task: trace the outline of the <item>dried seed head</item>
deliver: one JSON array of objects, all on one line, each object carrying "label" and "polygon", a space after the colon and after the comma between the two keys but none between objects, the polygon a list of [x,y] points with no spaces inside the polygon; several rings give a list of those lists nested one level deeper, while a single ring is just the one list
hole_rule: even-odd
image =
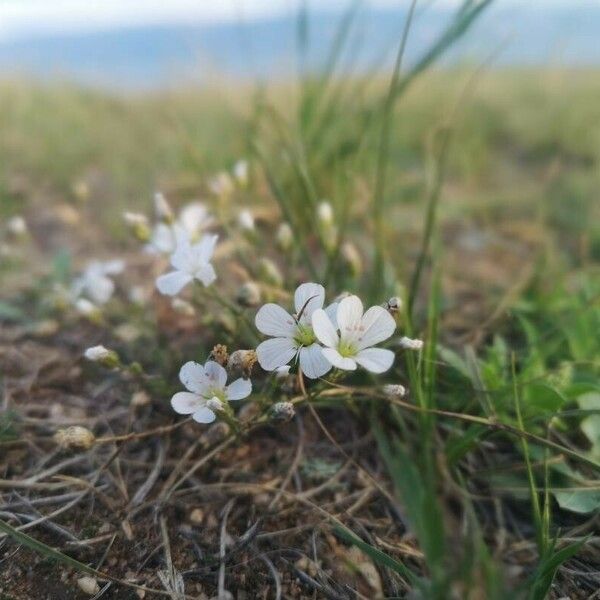
[{"label": "dried seed head", "polygon": [[258,269],[261,279],[267,283],[276,287],[281,287],[283,284],[283,277],[277,265],[271,260],[267,258],[262,258],[259,262]]},{"label": "dried seed head", "polygon": [[213,347],[213,348],[209,356],[209,359],[214,361],[225,367],[227,364],[229,357],[226,345],[218,344]]},{"label": "dried seed head", "polygon": [[406,388],[399,384],[388,384],[383,386],[383,391],[385,395],[391,398],[401,398],[405,396],[407,392]]},{"label": "dried seed head", "polygon": [[294,405],[290,402],[278,402],[272,406],[271,413],[273,419],[287,421],[291,420],[295,414],[295,410]]},{"label": "dried seed head", "polygon": [[77,582],[78,587],[86,594],[92,596],[97,595],[100,591],[100,587],[96,579],[88,576],[85,576],[78,579]]},{"label": "dried seed head", "polygon": [[241,305],[249,307],[257,306],[261,302],[262,296],[260,286],[256,282],[248,281],[241,286],[236,295],[236,299]]},{"label": "dried seed head", "polygon": [[422,349],[424,344],[423,340],[417,339],[412,339],[405,336],[398,341],[400,347],[404,349],[418,351]]},{"label": "dried seed head", "polygon": [[276,238],[277,243],[282,250],[287,251],[292,247],[293,241],[293,232],[290,226],[287,222],[282,222],[279,226],[277,231]]},{"label": "dried seed head", "polygon": [[227,364],[227,369],[231,375],[241,375],[246,378],[250,378],[253,368],[257,361],[256,350],[237,350],[230,355]]},{"label": "dried seed head", "polygon": [[96,439],[93,433],[87,428],[80,426],[71,426],[64,429],[59,429],[54,435],[54,440],[60,447],[65,449],[88,450],[94,445]]}]

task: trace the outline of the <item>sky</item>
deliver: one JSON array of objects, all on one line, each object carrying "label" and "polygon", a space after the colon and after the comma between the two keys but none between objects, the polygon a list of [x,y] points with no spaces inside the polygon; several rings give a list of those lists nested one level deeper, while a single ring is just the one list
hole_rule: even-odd
[{"label": "sky", "polygon": [[[137,25],[194,23],[199,24],[237,21],[241,20],[259,20],[295,10],[299,0],[0,0],[0,40],[24,39],[37,34],[95,31]],[[554,5],[574,6],[578,0],[495,0],[500,5]],[[348,0],[313,0],[309,6],[332,10],[348,5]],[[409,0],[364,0],[365,4],[380,7],[407,4]],[[434,0],[437,5],[456,5],[460,0]],[[600,0],[579,0],[579,4],[600,4]],[[429,4],[433,0],[420,0],[421,5]]]}]

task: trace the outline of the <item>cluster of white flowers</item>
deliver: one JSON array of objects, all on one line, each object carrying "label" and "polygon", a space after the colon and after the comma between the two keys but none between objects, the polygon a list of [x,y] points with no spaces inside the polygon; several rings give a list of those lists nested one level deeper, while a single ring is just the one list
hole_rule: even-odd
[{"label": "cluster of white flowers", "polygon": [[259,345],[257,349],[258,362],[265,371],[273,371],[297,358],[301,372],[311,379],[321,377],[333,367],[345,370],[356,370],[357,364],[374,373],[382,373],[390,368],[394,359],[393,351],[372,347],[392,336],[397,325],[390,313],[380,306],[372,307],[364,313],[363,304],[357,296],[348,296],[324,309],[325,289],[315,282],[299,285],[294,296],[295,312],[292,316],[282,307],[272,303],[264,305],[257,313],[255,322],[258,329],[264,334],[272,337]]}]

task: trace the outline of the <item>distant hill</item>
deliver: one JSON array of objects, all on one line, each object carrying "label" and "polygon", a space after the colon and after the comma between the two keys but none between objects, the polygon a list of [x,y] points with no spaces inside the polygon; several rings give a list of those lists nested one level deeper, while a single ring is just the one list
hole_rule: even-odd
[{"label": "distant hill", "polygon": [[[59,76],[97,86],[129,88],[153,88],[185,82],[202,82],[216,74],[234,77],[265,78],[288,77],[298,71],[296,20],[292,15],[263,21],[233,24],[158,26],[133,27],[81,34],[40,35],[15,41],[0,41],[0,79],[23,75],[41,79]],[[503,6],[501,1],[488,10],[467,35],[444,60],[449,63],[460,61],[479,61],[499,47],[503,48],[496,60],[496,65],[558,65],[581,66],[600,64],[600,4],[574,2],[569,8],[535,6],[524,0],[521,5]],[[353,29],[351,47],[344,62],[345,68],[363,70],[372,66],[383,68],[391,64],[404,19],[404,9],[366,10],[361,11]],[[330,12],[316,12],[311,15],[308,59],[305,68],[316,69],[324,63],[340,22],[341,15]],[[409,39],[407,61],[416,60],[452,15],[451,9],[434,7],[420,10]]]}]

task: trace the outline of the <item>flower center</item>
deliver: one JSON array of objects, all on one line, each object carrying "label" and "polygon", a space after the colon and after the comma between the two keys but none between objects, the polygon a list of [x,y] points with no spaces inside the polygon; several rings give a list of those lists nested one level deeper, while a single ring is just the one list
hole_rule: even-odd
[{"label": "flower center", "polygon": [[227,402],[226,395],[224,389],[220,388],[215,388],[211,387],[206,390],[204,397],[208,399],[215,398],[215,397],[220,400],[224,403]]},{"label": "flower center", "polygon": [[357,348],[352,342],[341,340],[338,346],[338,350],[339,354],[343,357],[354,357],[357,353]]},{"label": "flower center", "polygon": [[294,337],[294,341],[301,346],[309,346],[316,342],[316,337],[313,331],[312,327],[302,324],[298,324],[296,330]]}]

